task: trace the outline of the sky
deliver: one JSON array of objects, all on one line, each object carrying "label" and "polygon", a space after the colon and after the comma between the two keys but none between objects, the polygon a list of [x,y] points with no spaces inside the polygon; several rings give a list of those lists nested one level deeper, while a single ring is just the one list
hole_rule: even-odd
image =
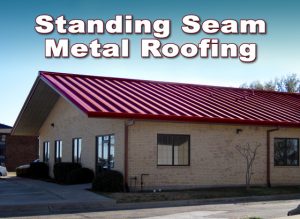
[{"label": "sky", "polygon": [[[174,0],[170,1],[162,0],[143,1],[139,0],[114,0],[110,1],[92,0],[87,1],[81,0],[38,0],[1,0],[0,5],[0,44],[1,48],[0,57],[0,96],[1,100],[0,111],[0,122],[9,125],[13,125],[40,70],[59,72],[97,75],[128,78],[168,81],[237,87],[243,83],[258,80],[263,82],[292,73],[300,74],[300,43],[299,39],[300,33],[300,1],[296,0],[283,1],[267,0],[240,1],[236,0],[219,1],[203,0]],[[117,36],[105,34],[101,35],[59,35],[54,33],[49,35],[38,34],[35,30],[35,18],[43,14],[48,14],[55,18],[61,15],[65,15],[67,19],[112,19],[118,14],[123,15],[130,14],[137,19],[172,19],[172,37],[161,41],[165,43],[174,42],[180,45],[186,43],[198,43],[203,38],[218,38],[221,43],[257,43],[258,47],[257,60],[253,63],[243,63],[236,59],[204,59],[200,58],[188,59],[180,57],[173,59],[164,58],[160,59],[144,59],[140,57],[140,41],[143,35],[125,35]],[[131,57],[127,59],[97,59],[90,57],[81,59],[75,58],[65,58],[48,59],[44,57],[44,50],[45,38],[69,38],[74,43],[88,43],[95,38],[104,43],[119,43],[121,38],[129,38],[131,42]],[[181,30],[182,17],[189,14],[198,15],[202,20],[211,19],[219,20],[228,19],[264,19],[267,24],[267,35],[226,35],[222,34],[210,35],[202,33],[191,35],[184,34]],[[151,38],[151,34],[146,36]]]}]

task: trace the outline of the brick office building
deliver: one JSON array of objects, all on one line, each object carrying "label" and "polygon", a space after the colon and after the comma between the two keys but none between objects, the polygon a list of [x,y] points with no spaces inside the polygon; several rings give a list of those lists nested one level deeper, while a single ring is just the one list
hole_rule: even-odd
[{"label": "brick office building", "polygon": [[49,164],[51,175],[55,161],[79,162],[84,166],[95,170],[99,167],[121,171],[130,186],[130,179],[136,179],[139,184],[143,175],[145,188],[155,188],[224,186],[243,185],[245,178],[245,161],[235,148],[236,145],[260,145],[253,168],[252,183],[256,185],[300,185],[299,145],[300,133],[300,94],[295,94],[223,87],[127,79],[41,72],[34,85],[11,133],[21,135],[38,135],[41,159]]},{"label": "brick office building", "polygon": [[5,125],[0,123],[0,165],[1,165],[5,163],[5,158],[6,158],[5,154],[6,150],[6,141],[7,137],[11,131],[12,127]]},{"label": "brick office building", "polygon": [[14,171],[17,166],[21,165],[26,164],[38,158],[38,141],[37,137],[27,136],[14,136],[10,135],[12,127],[2,124],[0,124],[0,164],[4,164],[7,167],[8,171]]}]

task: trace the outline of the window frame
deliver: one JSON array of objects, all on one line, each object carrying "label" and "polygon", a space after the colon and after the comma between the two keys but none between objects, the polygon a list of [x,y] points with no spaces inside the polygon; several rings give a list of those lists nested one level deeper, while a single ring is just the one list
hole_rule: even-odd
[{"label": "window frame", "polygon": [[56,154],[57,156],[57,143],[59,142],[60,144],[58,145],[59,151],[63,152],[62,151],[62,140],[55,140],[54,143],[54,163],[58,163],[62,162],[62,154],[61,152],[61,157],[57,157]]},{"label": "window frame", "polygon": [[[98,149],[99,139],[101,136],[102,140],[102,146],[101,144],[102,155],[103,157],[104,148],[103,150],[104,137],[109,136],[108,153],[108,155],[110,155],[111,149],[111,136],[114,136],[114,139],[116,139],[114,133],[111,134],[99,135],[96,136],[96,145],[95,149],[96,151],[95,162],[96,172],[99,165],[100,166],[98,162],[98,151],[99,153]],[[110,162],[111,160],[109,156],[108,157],[108,167],[106,168],[102,168],[104,169],[111,170],[109,169],[114,169],[115,167],[115,156],[114,159],[114,165],[112,168],[110,164],[112,162]],[[114,143],[114,148],[115,146],[115,141]],[[115,152],[115,149],[114,150]]]},{"label": "window frame", "polygon": [[[158,167],[161,166],[173,166],[177,167],[184,166],[190,166],[191,164],[190,157],[191,143],[191,139],[190,135],[186,134],[171,134],[157,133],[157,162],[156,162]],[[158,161],[158,152],[159,154],[158,145],[158,139],[159,135],[168,135],[173,137],[176,136],[183,136],[188,137],[188,163],[186,164],[174,164],[174,141],[173,139],[172,150],[172,164],[159,164]]]},{"label": "window frame", "polygon": [[[49,163],[50,159],[50,141],[44,141],[43,144],[43,162],[48,163]],[[46,149],[45,151],[46,147],[47,145],[47,154],[48,158],[47,156],[47,161],[46,161],[45,157],[46,159],[46,153],[45,155]]]},{"label": "window frame", "polygon": [[6,160],[6,141],[7,135],[3,133],[0,133],[0,166],[3,162],[4,164]]},{"label": "window frame", "polygon": [[[78,137],[77,138],[73,138],[72,141],[72,163],[81,163],[82,147],[82,138]],[[75,149],[74,151],[75,145],[75,141],[78,141],[79,140],[81,141],[80,148],[81,148],[80,151],[80,157],[78,156],[79,152],[79,147],[77,147],[77,157],[75,161],[74,156]]]},{"label": "window frame", "polygon": [[[274,138],[274,146],[273,157],[274,167],[299,167],[300,156],[299,155],[299,138],[289,138],[277,137],[279,138]],[[287,140],[292,140],[290,139],[295,140],[297,140],[297,149],[298,153],[297,160],[297,164],[293,165],[294,164],[287,164],[287,158],[288,160],[287,151]],[[284,163],[285,164],[281,165],[276,164],[275,159],[275,141],[278,140],[284,140],[285,142],[285,149],[284,153],[285,153],[284,159]]]}]

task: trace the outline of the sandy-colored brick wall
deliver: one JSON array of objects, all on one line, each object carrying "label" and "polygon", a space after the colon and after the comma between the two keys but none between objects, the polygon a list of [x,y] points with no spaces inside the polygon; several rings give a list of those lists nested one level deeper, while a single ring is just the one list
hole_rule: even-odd
[{"label": "sandy-colored brick wall", "polygon": [[[143,173],[150,175],[144,177],[146,187],[162,188],[167,187],[231,186],[236,185],[243,185],[245,181],[245,160],[234,147],[238,144],[244,144],[248,143],[251,145],[260,144],[253,170],[253,176],[252,183],[258,185],[266,185],[266,142],[267,130],[275,127],[207,124],[187,123],[174,122],[152,121],[141,121],[137,120],[133,125],[129,127],[129,158],[128,162],[129,166],[129,182],[134,183],[130,179],[132,177],[138,177],[137,185],[140,185],[140,175]],[[42,145],[45,140],[50,142],[50,168],[51,174],[54,161],[54,140],[63,140],[63,161],[72,161],[72,139],[78,137],[82,137],[82,162],[83,166],[95,169],[95,148],[97,135],[111,134],[115,134],[116,140],[116,150],[115,155],[116,165],[115,169],[124,173],[124,126],[125,120],[119,119],[111,119],[89,118],[61,97],[40,130],[39,144],[40,152],[42,156]],[[157,166],[157,133],[166,134],[183,134],[190,135],[190,166]],[[292,128],[280,128],[280,130],[271,133],[271,184],[300,184],[300,167],[274,167],[274,144],[273,139],[277,137],[300,138],[300,129]],[[243,129],[238,134],[236,129]],[[53,122],[54,127],[50,126]]]},{"label": "sandy-colored brick wall", "polygon": [[[139,186],[140,182],[140,174],[145,173],[150,175],[144,177],[146,187],[153,187],[196,186],[223,186],[242,185],[245,181],[245,161],[235,148],[236,144],[243,144],[248,143],[251,145],[260,144],[253,170],[252,183],[259,185],[266,185],[266,131],[272,127],[226,125],[159,122],[146,122],[137,121],[134,125],[129,128],[129,178],[137,176]],[[157,133],[168,134],[187,134],[191,136],[190,161],[190,166],[157,166]],[[273,137],[295,137],[300,138],[300,129],[282,129],[271,134],[271,179],[274,184],[300,184],[300,167],[273,167]],[[237,135],[236,129],[244,130]]]},{"label": "sandy-colored brick wall", "polygon": [[[115,134],[115,169],[123,172],[124,162],[124,121],[119,119],[107,119],[89,118],[64,99],[60,98],[39,131],[39,144],[40,158],[43,159],[43,141],[50,141],[50,159],[49,163],[50,169],[50,174],[52,175],[54,160],[54,140],[62,140],[62,162],[72,162],[72,138],[82,138],[82,147],[81,162],[84,167],[95,169],[96,136],[108,134]],[[54,127],[50,126],[53,122]]]}]

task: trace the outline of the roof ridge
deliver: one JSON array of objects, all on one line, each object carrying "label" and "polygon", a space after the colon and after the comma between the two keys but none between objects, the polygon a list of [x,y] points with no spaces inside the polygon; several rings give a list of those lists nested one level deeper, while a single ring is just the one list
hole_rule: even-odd
[{"label": "roof ridge", "polygon": [[117,80],[143,82],[153,83],[168,84],[176,85],[189,86],[193,86],[210,88],[223,89],[231,89],[243,91],[252,92],[259,92],[270,93],[286,95],[295,96],[299,97],[300,95],[299,93],[282,92],[278,91],[262,90],[259,89],[243,88],[238,87],[222,86],[213,85],[197,84],[180,82],[162,81],[151,80],[143,79],[126,78],[118,77],[103,76],[97,75],[82,74],[74,73],[53,72],[49,71],[39,71],[39,75],[46,75],[48,74],[72,76],[90,78],[99,78],[113,80]]}]

